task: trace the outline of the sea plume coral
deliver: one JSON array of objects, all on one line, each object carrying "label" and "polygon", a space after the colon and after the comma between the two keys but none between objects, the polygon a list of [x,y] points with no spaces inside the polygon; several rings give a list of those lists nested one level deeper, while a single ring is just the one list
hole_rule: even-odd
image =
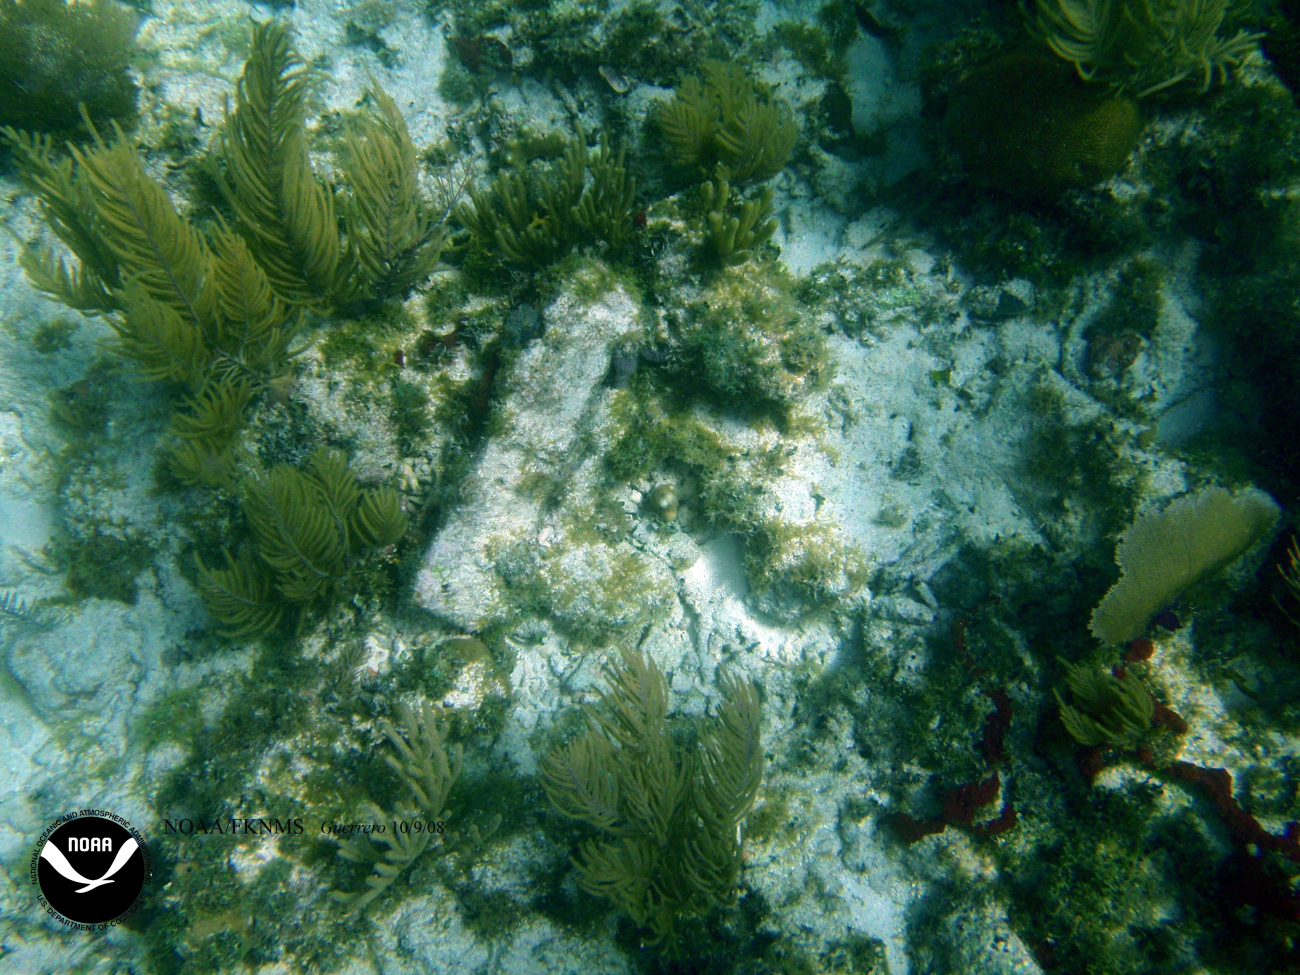
[{"label": "sea plume coral", "polygon": [[1035,11],[1030,20],[1030,29],[1058,55],[1073,64],[1081,78],[1102,83],[1141,99],[1180,85],[1193,85],[1203,94],[1218,79],[1222,82],[1255,48],[1261,34],[1241,29],[1228,38],[1219,34],[1225,20],[1239,4],[1231,0],[1036,0]]},{"label": "sea plume coral", "polygon": [[732,899],[741,864],[740,825],[755,801],[765,765],[760,743],[761,707],[753,684],[732,679],[723,681],[723,698],[716,715],[701,727],[697,748],[687,749],[675,744],[667,718],[669,687],[655,662],[638,651],[630,651],[604,672],[607,686],[597,707],[586,709],[587,733],[548,754],[542,761],[543,785],[555,810],[599,829],[609,839],[585,841],[575,862],[580,888],[609,899],[637,924],[651,927],[654,943],[669,939],[681,917],[699,916]]},{"label": "sea plume coral", "polygon": [[715,177],[738,185],[770,179],[787,164],[800,132],[786,103],[765,93],[736,63],[705,61],[703,77],[685,77],[675,90],[674,98],[658,107],[655,117],[660,132],[682,167],[697,170],[703,177]]},{"label": "sea plume coral", "polygon": [[1058,690],[1054,691],[1061,713],[1062,722],[1071,736],[1083,746],[1131,746],[1151,728],[1156,708],[1156,702],[1147,688],[1136,676],[1129,675],[1122,679],[1087,665],[1065,663],[1067,688],[1071,691],[1072,704],[1064,703]]},{"label": "sea plume coral", "polygon": [[243,510],[254,535],[253,556],[247,553],[235,559],[226,553],[226,569],[209,568],[199,561],[199,589],[211,614],[221,623],[223,634],[233,638],[264,632],[280,620],[283,602],[304,604],[345,584],[357,558],[367,550],[393,544],[404,534],[408,523],[397,492],[388,486],[361,489],[341,453],[320,448],[312,454],[304,470],[281,464],[246,486]]}]

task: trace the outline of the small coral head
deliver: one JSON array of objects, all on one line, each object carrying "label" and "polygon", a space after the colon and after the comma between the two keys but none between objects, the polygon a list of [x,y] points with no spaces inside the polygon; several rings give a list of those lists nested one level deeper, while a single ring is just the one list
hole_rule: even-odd
[{"label": "small coral head", "polygon": [[1124,166],[1145,124],[1136,101],[1088,86],[1063,63],[1047,54],[1014,53],[1003,55],[972,71],[956,89],[944,119],[944,129],[973,181],[1022,198],[1051,200],[1069,188],[1093,185],[1118,173]]}]

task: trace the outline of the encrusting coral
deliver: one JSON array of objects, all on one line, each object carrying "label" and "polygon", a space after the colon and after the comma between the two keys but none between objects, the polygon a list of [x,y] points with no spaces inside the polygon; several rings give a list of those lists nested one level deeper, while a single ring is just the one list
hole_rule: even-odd
[{"label": "encrusting coral", "polygon": [[1221,82],[1253,52],[1262,34],[1240,29],[1231,37],[1219,36],[1224,20],[1241,4],[1236,0],[1037,0],[1029,28],[1059,56],[1073,64],[1081,78],[1106,84],[1115,90],[1142,99],[1181,85],[1195,85],[1199,93],[1207,92],[1217,77]]},{"label": "encrusting coral", "polygon": [[597,706],[584,709],[588,728],[581,737],[549,753],[542,761],[543,786],[553,806],[564,816],[591,824],[611,839],[585,841],[575,862],[580,887],[593,895],[607,897],[636,924],[650,926],[655,944],[671,938],[680,918],[705,915],[716,906],[732,902],[741,864],[740,825],[754,803],[764,770],[764,755],[759,741],[762,712],[753,684],[724,678],[722,699],[716,715],[700,728],[697,748],[687,749],[675,743],[668,723],[668,683],[655,663],[639,651],[629,651],[605,670],[606,687]]},{"label": "encrusting coral", "polygon": [[1045,53],[1015,52],[999,57],[973,70],[957,86],[944,119],[944,130],[962,158],[966,170],[975,181],[1023,198],[1049,199],[1072,187],[1092,185],[1119,173],[1132,151],[1146,121],[1133,98],[1090,87],[1058,60]]},{"label": "encrusting coral", "polygon": [[1020,197],[1047,200],[1070,188],[1097,184],[1121,171],[1147,121],[1137,101],[1193,85],[1202,94],[1217,80],[1224,81],[1255,49],[1260,35],[1243,29],[1227,39],[1218,34],[1232,7],[1232,0],[1037,0],[1034,14],[1027,14],[1029,29],[1049,50],[1012,50],[976,68],[959,81],[944,119],[944,129],[974,180]]},{"label": "encrusting coral", "polygon": [[209,611],[222,625],[223,634],[234,639],[262,633],[278,624],[285,603],[305,603],[345,583],[356,557],[367,550],[394,544],[406,531],[407,519],[396,491],[388,487],[361,489],[341,453],[321,448],[313,453],[304,472],[283,464],[246,486],[243,510],[254,535],[254,553],[235,558],[226,553],[226,568],[209,568],[199,559],[199,591]]},{"label": "encrusting coral", "polygon": [[725,179],[738,185],[770,179],[787,164],[800,132],[787,104],[766,94],[737,64],[712,60],[704,62],[704,77],[686,76],[675,90],[674,98],[660,105],[654,117],[661,134],[675,154],[678,164],[706,178]]}]

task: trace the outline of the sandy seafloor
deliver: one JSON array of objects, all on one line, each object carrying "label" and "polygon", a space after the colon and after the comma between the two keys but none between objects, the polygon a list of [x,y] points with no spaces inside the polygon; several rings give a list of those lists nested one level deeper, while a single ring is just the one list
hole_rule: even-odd
[{"label": "sandy seafloor", "polygon": [[[512,422],[478,442],[456,493],[438,481],[449,431],[438,417],[438,372],[460,380],[478,368],[468,354],[417,368],[410,349],[424,327],[420,294],[379,352],[406,347],[406,376],[431,390],[430,425],[404,455],[380,381],[323,357],[328,324],[311,331],[289,406],[254,423],[253,438],[300,423],[348,451],[363,480],[388,479],[422,516],[403,547],[402,592],[312,611],[273,670],[257,669],[265,644],[219,640],[193,585],[193,524],[215,509],[210,494],[156,488],[154,458],[170,411],[164,391],[123,371],[110,377],[106,424],[93,439],[74,441],[50,416],[50,398],[106,359],[110,328],[42,298],[17,266],[19,241],[42,238],[37,206],[11,177],[0,177],[8,235],[0,235],[0,591],[33,602],[68,594],[66,552],[133,553],[133,579],[104,580],[62,604],[52,629],[5,628],[0,693],[0,971],[481,972],[761,971],[1074,972],[1091,951],[1101,971],[1245,971],[1243,958],[1288,958],[1285,923],[1260,914],[1224,919],[1214,906],[1233,839],[1210,803],[1122,754],[1089,786],[1056,719],[1061,657],[1114,662],[1087,633],[1088,612],[1114,579],[1113,540],[1137,513],[1208,482],[1238,489],[1265,479],[1246,451],[1227,459],[1233,412],[1266,409],[1267,394],[1228,374],[1224,334],[1207,327],[1205,244],[1175,221],[1056,277],[968,263],[950,228],[991,236],[1011,218],[1056,227],[1069,216],[967,192],[942,221],[926,208],[932,169],[917,79],[927,44],[949,41],[978,4],[876,4],[901,30],[888,44],[862,33],[847,52],[853,123],[878,151],[835,154],[812,142],[806,114],[827,86],[776,45],[757,64],[806,126],[795,161],[774,179],[779,259],[799,283],[803,311],[824,333],[834,377],[800,396],[791,433],[713,401],[691,407],[743,457],[786,456],[758,485],[757,511],[860,555],[862,572],[830,571],[818,596],[751,586],[744,533],[710,525],[687,471],[668,462],[634,483],[611,483],[602,464],[616,425],[608,359],[619,341],[669,333],[664,310],[698,300],[702,277],[683,270],[690,241],[671,205],[649,208],[670,242],[656,258],[686,292],[652,301],[619,283],[592,300],[574,282],[550,281],[540,312],[546,331],[523,349],[492,392]],[[577,892],[566,861],[583,833],[548,811],[535,777],[557,721],[599,687],[601,662],[645,633],[642,645],[670,677],[673,712],[685,719],[716,707],[720,668],[761,686],[768,769],[747,833],[738,906],[722,909],[707,930],[730,948],[683,962],[647,947],[609,905]],[[500,811],[504,824],[471,862],[420,861],[359,919],[347,919],[324,896],[339,875],[317,839],[205,837],[199,868],[176,868],[194,849],[159,836],[163,818],[206,815],[342,817],[357,810],[311,807],[304,786],[329,754],[351,773],[384,750],[374,720],[427,687],[417,676],[446,637],[488,631],[491,662],[439,665],[437,699],[458,716],[467,761],[448,827]],[[467,130],[499,140],[520,127],[598,130],[612,110],[640,134],[649,108],[672,91],[633,80],[621,95],[593,73],[566,88],[520,50],[483,96],[456,106],[439,95],[454,15],[405,4],[304,2],[285,12],[303,58],[322,60],[315,112],[354,107],[371,74],[395,97],[420,148]],[[1296,815],[1292,637],[1275,617],[1249,617],[1236,601],[1257,590],[1271,537],[1219,579],[1138,668],[1157,696],[1190,724],[1161,754],[1232,772],[1242,803],[1275,835]],[[33,840],[53,816],[81,807],[111,808],[157,839],[155,882],[139,921],[103,935],[68,933],[41,916],[26,876]],[[158,3],[140,28],[141,140],[150,147],[174,120],[201,114],[197,142],[211,138],[241,66],[249,19],[271,11],[232,2]],[[945,790],[988,774],[977,747],[997,688],[1011,704],[998,797],[977,820],[1014,805],[1016,827],[989,838],[956,827],[907,845],[885,827],[889,812],[935,816]],[[205,734],[268,673],[294,678],[273,703],[296,718],[242,725],[259,754],[229,784],[221,811],[160,806],[174,775],[197,775],[228,743]],[[1088,198],[1121,213],[1164,192],[1142,160],[1196,142],[1208,112],[1192,102],[1153,121],[1130,167]],[[1135,260],[1158,284],[1152,320],[1129,364],[1100,376],[1088,329],[1113,310]],[[505,536],[533,552],[541,610],[522,614],[491,555]],[[817,4],[761,3],[752,26],[755,42],[782,21],[816,22]],[[31,337],[52,318],[78,322],[65,348],[41,352]],[[388,54],[345,42],[344,25],[368,16]],[[667,482],[681,498],[675,522],[656,517],[646,497]],[[523,489],[538,471],[565,486],[549,507]],[[473,137],[463,162],[486,180],[484,139]],[[510,296],[467,296],[466,308],[509,310]],[[1232,85],[1278,86],[1258,63]],[[578,516],[618,525],[578,533]],[[168,157],[154,153],[149,171],[166,177]]]}]

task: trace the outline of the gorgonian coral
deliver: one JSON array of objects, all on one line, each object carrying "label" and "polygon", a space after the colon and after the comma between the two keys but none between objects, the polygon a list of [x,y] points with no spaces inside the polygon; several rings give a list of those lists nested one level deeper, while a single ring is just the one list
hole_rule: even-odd
[{"label": "gorgonian coral", "polygon": [[518,162],[510,171],[499,174],[485,190],[469,189],[470,201],[456,207],[456,217],[479,240],[517,262],[539,268],[561,258],[583,240],[602,240],[613,255],[619,252],[630,237],[636,184],[627,171],[625,146],[615,151],[604,134],[597,153],[588,153],[585,135],[580,128],[573,138],[559,138],[562,157],[549,167],[535,161]]},{"label": "gorgonian coral", "polygon": [[1219,33],[1240,0],[1036,0],[1035,12],[1030,16],[1030,29],[1060,56],[1073,64],[1083,79],[1100,82],[1141,99],[1180,85],[1196,85],[1203,94],[1218,79],[1222,81],[1254,50],[1261,35],[1241,29],[1228,38]]},{"label": "gorgonian coral", "polygon": [[655,663],[639,651],[627,651],[604,671],[608,689],[601,693],[599,705],[585,708],[586,733],[549,753],[542,761],[542,783],[554,808],[563,815],[595,826],[605,838],[587,840],[574,860],[579,888],[610,899],[637,924],[651,928],[655,944],[670,939],[680,918],[705,915],[717,905],[733,902],[741,865],[741,824],[755,801],[765,765],[760,739],[762,712],[756,688],[747,681],[723,678],[721,700],[715,715],[699,726],[694,747],[684,747],[674,739],[668,718],[668,683]]},{"label": "gorgonian coral", "polygon": [[676,89],[674,99],[659,106],[655,114],[658,129],[682,167],[697,170],[702,176],[723,179],[738,185],[769,179],[779,173],[789,160],[800,131],[786,103],[767,94],[736,64],[707,60],[703,78],[685,77]]}]

